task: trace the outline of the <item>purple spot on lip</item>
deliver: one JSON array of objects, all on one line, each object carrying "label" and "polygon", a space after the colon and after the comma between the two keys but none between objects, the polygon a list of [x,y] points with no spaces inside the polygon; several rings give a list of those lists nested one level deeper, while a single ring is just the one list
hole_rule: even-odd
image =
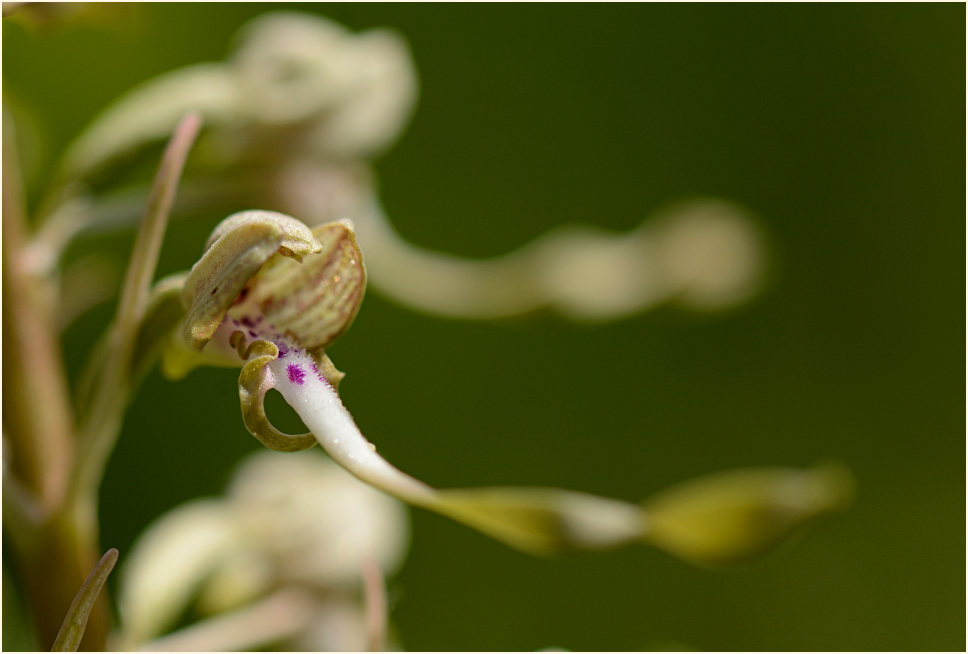
[{"label": "purple spot on lip", "polygon": [[257,333],[253,330],[249,329],[248,332],[249,336],[254,338],[257,337]]},{"label": "purple spot on lip", "polygon": [[304,382],[305,373],[302,368],[298,365],[291,363],[287,366],[289,381],[298,385],[302,385]]},{"label": "purple spot on lip", "polygon": [[276,343],[279,351],[278,358],[283,358],[287,356],[289,352],[289,348],[285,344],[281,343]]}]

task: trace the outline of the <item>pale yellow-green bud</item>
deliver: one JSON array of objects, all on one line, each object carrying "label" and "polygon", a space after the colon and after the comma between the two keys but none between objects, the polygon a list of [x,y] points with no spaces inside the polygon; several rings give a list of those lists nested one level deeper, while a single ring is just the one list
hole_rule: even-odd
[{"label": "pale yellow-green bud", "polygon": [[818,517],[845,508],[851,501],[854,489],[854,477],[842,466],[834,463],[803,470],[784,468],[755,468],[729,471],[680,483],[660,493],[645,504],[650,523],[647,540],[655,546],[689,562],[700,565],[715,566],[736,562],[758,554],[772,547]]}]

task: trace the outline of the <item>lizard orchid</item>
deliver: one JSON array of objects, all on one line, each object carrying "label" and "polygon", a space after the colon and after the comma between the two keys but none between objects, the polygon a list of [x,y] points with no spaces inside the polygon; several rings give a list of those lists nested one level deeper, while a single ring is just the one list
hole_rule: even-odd
[{"label": "lizard orchid", "polygon": [[[162,280],[156,287],[148,324],[170,327],[162,352],[162,371],[175,379],[200,364],[242,366],[238,384],[243,420],[248,431],[273,451],[300,451],[319,443],[334,461],[363,481],[405,502],[448,516],[519,549],[536,554],[568,549],[602,549],[634,542],[649,542],[697,563],[716,562],[741,557],[764,541],[780,537],[808,518],[840,505],[844,479],[828,470],[800,471],[781,469],[734,473],[704,486],[674,491],[653,508],[641,505],[567,490],[539,488],[436,489],[391,466],[361,432],[336,393],[342,376],[325,351],[352,324],[362,301],[367,276],[350,221],[331,222],[311,229],[292,217],[268,211],[247,211],[230,216],[214,229],[202,257],[189,273]],[[311,431],[298,436],[276,430],[266,414],[263,398],[272,388],[278,391]],[[740,523],[762,516],[765,527],[751,537]],[[731,496],[731,507],[710,508],[719,496]],[[700,513],[711,510],[719,516],[708,528]],[[700,515],[696,524],[685,529],[692,515]],[[729,540],[732,530],[744,537]]]}]

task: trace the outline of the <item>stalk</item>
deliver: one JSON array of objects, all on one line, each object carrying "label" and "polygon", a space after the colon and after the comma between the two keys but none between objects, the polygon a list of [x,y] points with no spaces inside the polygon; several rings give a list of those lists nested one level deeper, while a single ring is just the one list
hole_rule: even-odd
[{"label": "stalk", "polygon": [[[3,155],[3,372],[4,433],[11,451],[12,469],[3,473],[15,476],[17,486],[23,490],[21,501],[37,510],[20,514],[29,521],[14,528],[28,531],[11,540],[21,563],[26,595],[41,646],[50,647],[78,588],[97,559],[96,542],[82,536],[62,511],[69,471],[74,459],[74,419],[52,308],[47,280],[37,275],[25,259],[28,231],[13,129],[5,129]],[[103,650],[107,630],[106,613],[100,605],[94,609],[82,647]]]}]

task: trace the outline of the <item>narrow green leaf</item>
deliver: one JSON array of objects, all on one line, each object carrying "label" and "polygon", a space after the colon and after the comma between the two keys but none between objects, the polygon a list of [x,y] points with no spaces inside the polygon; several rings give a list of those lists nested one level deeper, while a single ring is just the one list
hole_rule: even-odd
[{"label": "narrow green leaf", "polygon": [[119,553],[117,549],[111,548],[103,556],[85,580],[74,599],[62,624],[51,651],[77,651],[87,625],[88,619],[101,590],[118,559]]}]

